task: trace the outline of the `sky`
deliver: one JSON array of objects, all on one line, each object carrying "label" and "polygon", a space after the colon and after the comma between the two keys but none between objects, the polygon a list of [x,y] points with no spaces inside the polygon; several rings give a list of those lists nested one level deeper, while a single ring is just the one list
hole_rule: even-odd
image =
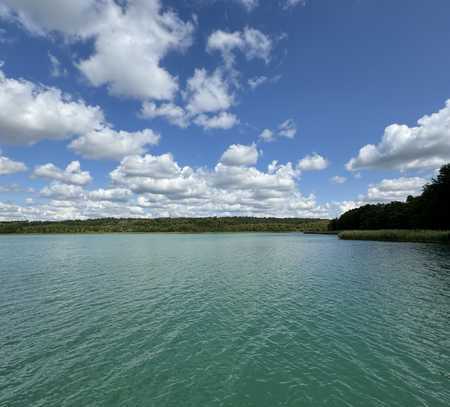
[{"label": "sky", "polygon": [[446,0],[170,0],[40,0],[0,0],[0,220],[51,220],[108,217],[258,216],[330,218],[367,203],[388,202],[419,194],[442,165],[450,161],[450,2]]}]

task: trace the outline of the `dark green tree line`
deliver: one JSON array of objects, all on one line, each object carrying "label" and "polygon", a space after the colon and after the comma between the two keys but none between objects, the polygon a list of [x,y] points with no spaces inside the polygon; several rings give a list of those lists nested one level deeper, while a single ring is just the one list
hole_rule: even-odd
[{"label": "dark green tree line", "polygon": [[424,186],[422,194],[416,197],[409,196],[405,202],[393,202],[385,204],[380,204],[366,205],[346,212],[338,218],[331,221],[329,225],[330,230],[366,230],[389,229],[421,229],[450,230],[450,164],[441,167],[438,175],[428,184]]},{"label": "dark green tree line", "polygon": [[207,218],[179,218],[133,219],[108,218],[80,220],[72,220],[53,222],[30,222],[26,221],[0,222],[0,233],[97,233],[120,232],[181,232],[190,233],[213,232],[291,232],[314,231],[326,231],[329,221],[320,219],[286,218],[226,217],[209,217]]}]

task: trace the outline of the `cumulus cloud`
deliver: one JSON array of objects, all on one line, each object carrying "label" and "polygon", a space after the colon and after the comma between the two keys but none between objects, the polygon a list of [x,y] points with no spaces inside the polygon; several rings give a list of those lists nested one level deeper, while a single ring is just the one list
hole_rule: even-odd
[{"label": "cumulus cloud", "polygon": [[187,101],[187,109],[190,113],[195,114],[210,112],[214,112],[222,110],[226,110],[232,106],[234,102],[234,95],[231,93],[229,85],[219,70],[214,71],[212,74],[208,74],[205,69],[196,69],[193,76],[188,81],[186,91],[184,96]]},{"label": "cumulus cloud", "polygon": [[262,131],[259,136],[260,139],[265,142],[272,142],[280,138],[286,138],[290,139],[294,138],[297,132],[297,128],[295,123],[292,119],[288,119],[280,124],[277,130],[273,131],[267,128]]},{"label": "cumulus cloud", "polygon": [[92,181],[92,177],[88,171],[81,171],[80,161],[71,161],[64,170],[61,169],[51,163],[49,163],[36,167],[33,172],[33,177],[44,178],[59,181],[66,184],[71,184],[81,186],[86,185]]},{"label": "cumulus cloud", "polygon": [[[170,50],[182,50],[190,46],[193,27],[192,23],[184,23],[172,12],[162,12],[160,2],[156,0],[136,0],[128,2],[124,10],[118,5],[109,4],[108,9],[103,15],[103,23],[95,27],[95,53],[87,59],[80,62],[79,67],[93,85],[98,86],[106,84],[111,94],[127,96],[140,99],[152,99],[163,100],[172,99],[178,89],[178,84],[176,78],[160,65],[161,59],[165,57]],[[128,68],[122,70],[123,65]]]},{"label": "cumulus cloud", "polygon": [[233,65],[235,58],[234,51],[239,50],[248,60],[257,59],[262,59],[267,63],[270,59],[270,54],[273,47],[273,43],[269,36],[256,29],[247,26],[243,31],[227,32],[220,30],[215,31],[209,36],[207,44],[207,51],[212,52],[217,51],[221,53],[227,66],[230,67]]},{"label": "cumulus cloud", "polygon": [[135,156],[127,157],[123,160],[118,168],[111,172],[111,178],[114,183],[120,185],[125,186],[136,193],[148,193],[157,194],[179,199],[191,196],[196,196],[199,190],[203,188],[203,181],[195,178],[194,171],[189,167],[180,167],[174,160],[171,154],[164,154],[160,156],[155,156],[148,154],[144,156]]},{"label": "cumulus cloud", "polygon": [[331,178],[330,181],[335,184],[342,184],[346,182],[347,180],[347,178],[345,177],[336,175]]},{"label": "cumulus cloud", "polygon": [[29,192],[33,192],[35,191],[31,188],[25,188],[18,184],[14,183],[15,184],[4,185],[0,185],[0,193],[14,193]]},{"label": "cumulus cloud", "polygon": [[259,138],[262,140],[266,142],[270,142],[275,140],[275,135],[272,130],[268,129],[265,129],[260,133]]},{"label": "cumulus cloud", "polygon": [[102,189],[103,188],[88,192],[87,195],[88,199],[95,201],[124,202],[128,202],[132,196],[132,192],[125,188],[116,188]]},{"label": "cumulus cloud", "polygon": [[32,145],[44,139],[57,140],[66,139],[76,135],[81,135],[100,127],[104,121],[103,113],[99,107],[88,106],[81,100],[74,100],[68,95],[55,88],[38,85],[23,79],[8,79],[0,70],[0,142],[7,144]]},{"label": "cumulus cloud", "polygon": [[182,21],[173,11],[163,11],[159,0],[133,0],[120,4],[112,0],[97,1],[89,0],[70,2],[61,2],[56,8],[52,0],[44,0],[37,3],[24,0],[4,0],[8,18],[16,20],[31,32],[37,35],[44,35],[54,31],[62,33],[70,41],[94,39],[94,50],[92,54],[78,63],[78,67],[94,87],[106,85],[111,94],[141,99],[154,99],[163,100],[172,99],[178,88],[177,79],[161,66],[161,60],[171,51],[182,51],[191,45],[194,27],[192,23]]},{"label": "cumulus cloud", "polygon": [[134,132],[118,131],[108,127],[105,127],[101,129],[92,131],[72,141],[68,147],[84,157],[92,159],[104,159],[119,160],[128,155],[137,154],[142,154],[146,150],[145,146],[154,145],[159,142],[160,136],[149,129]]},{"label": "cumulus cloud", "polygon": [[369,204],[386,203],[394,201],[405,201],[409,195],[416,196],[421,193],[423,186],[430,180],[420,177],[399,177],[401,178],[389,179],[384,179],[379,182],[375,183],[369,185],[366,193],[360,195],[354,200],[347,200],[339,202],[332,202],[325,205],[330,216],[338,216],[350,210]]},{"label": "cumulus cloud", "polygon": [[61,64],[59,60],[54,55],[49,52],[48,54],[51,66],[51,68],[50,72],[51,76],[57,78],[57,77],[66,76],[67,74],[67,70],[61,66]]},{"label": "cumulus cloud", "polygon": [[410,127],[406,125],[394,124],[387,127],[381,140],[377,145],[369,144],[361,148],[358,155],[350,160],[345,167],[350,171],[356,171],[364,169],[397,169],[402,171],[413,169],[435,169],[450,161],[450,100],[448,100],[445,107],[433,114],[424,116],[418,120],[416,127]]},{"label": "cumulus cloud", "polygon": [[76,200],[84,198],[84,190],[81,186],[77,185],[72,185],[56,181],[47,186],[40,190],[40,195],[44,197],[49,198],[60,200]]},{"label": "cumulus cloud", "polygon": [[54,31],[59,31],[71,36],[76,37],[85,36],[90,34],[90,27],[98,22],[99,10],[96,6],[97,0],[88,0],[65,2],[60,2],[56,8],[53,0],[43,0],[36,2],[25,0],[2,0],[3,5],[1,17],[16,21],[32,34],[37,35],[46,35]]},{"label": "cumulus cloud", "polygon": [[228,112],[220,112],[218,115],[209,116],[202,114],[196,117],[194,121],[196,124],[202,127],[207,130],[212,129],[221,129],[225,130],[233,127],[239,123],[239,119],[233,114]]},{"label": "cumulus cloud", "polygon": [[[33,200],[26,200],[28,206],[12,205],[7,205],[0,203],[0,219],[43,220],[80,219],[106,217],[148,217],[149,215],[142,207],[132,202],[133,194],[128,188],[102,188],[89,191],[85,190],[82,186],[63,183],[59,181],[54,181],[50,184],[39,191],[40,202],[38,203]],[[42,204],[42,200],[47,201]]]},{"label": "cumulus cloud", "polygon": [[244,166],[255,165],[257,162],[259,154],[256,146],[254,143],[251,145],[246,145],[234,144],[228,147],[228,148],[223,154],[220,160],[222,164],[230,166]]},{"label": "cumulus cloud", "polygon": [[247,11],[251,11],[256,8],[259,4],[259,0],[234,0],[243,6]]},{"label": "cumulus cloud", "polygon": [[151,130],[147,129],[135,132],[117,131],[105,120],[103,112],[98,106],[93,107],[85,104],[83,100],[73,100],[70,95],[64,94],[57,88],[41,86],[22,79],[8,79],[0,70],[0,142],[7,144],[24,145],[32,145],[45,139],[54,140],[63,140],[78,137],[69,144],[73,150],[86,157],[96,159],[120,159],[127,155],[144,153],[146,146],[157,144],[160,137]]},{"label": "cumulus cloud", "polygon": [[264,172],[254,167],[259,156],[255,146],[232,145],[225,151],[217,165],[212,169],[184,167],[179,165],[170,154],[155,156],[151,155],[126,157],[111,174],[113,184],[130,190],[139,195],[137,201],[140,206],[147,209],[155,216],[197,216],[226,215],[282,216],[324,216],[325,209],[317,205],[313,195],[303,196],[298,189],[297,182],[301,172],[290,163],[280,164],[274,160]]},{"label": "cumulus cloud", "polygon": [[5,156],[0,156],[0,176],[3,175],[7,175],[15,173],[22,172],[27,170],[27,168],[25,164],[21,162],[15,161]]},{"label": "cumulus cloud", "polygon": [[[207,130],[212,129],[228,129],[233,127],[240,122],[235,115],[226,111],[234,104],[234,95],[228,80],[224,76],[223,71],[217,70],[210,74],[204,69],[196,69],[193,75],[187,82],[186,91],[182,94],[186,103],[185,109],[172,103],[166,103],[158,106],[153,102],[144,102],[140,114],[141,118],[155,118],[160,117],[164,118],[172,124],[182,128],[185,128],[193,123]],[[205,114],[219,112],[213,115]]]},{"label": "cumulus cloud", "polygon": [[97,202],[107,202],[128,203],[133,195],[129,189],[125,188],[104,188],[88,191],[79,185],[71,185],[63,182],[55,181],[49,185],[41,189],[39,193],[41,197],[52,199],[54,201],[59,201],[58,205],[79,206],[82,204],[85,206],[91,203],[97,204]]},{"label": "cumulus cloud", "polygon": [[327,168],[329,164],[328,160],[322,156],[316,153],[313,153],[315,154],[305,156],[304,158],[299,161],[298,166],[301,170],[306,171],[316,171],[323,170]]},{"label": "cumulus cloud", "polygon": [[[298,184],[301,170],[289,162],[284,164],[273,161],[264,171],[255,167],[259,154],[254,143],[250,145],[231,145],[222,155],[219,162],[212,168],[195,168],[179,165],[171,154],[153,155],[149,154],[128,156],[122,159],[118,167],[110,173],[112,187],[90,191],[84,189],[81,185],[69,184],[57,179],[62,177],[58,175],[52,178],[52,182],[40,191],[38,201],[28,201],[26,206],[4,204],[0,202],[0,219],[49,219],[86,218],[110,216],[144,217],[177,216],[277,216],[322,217],[327,216],[329,207],[317,205],[314,195],[302,196]],[[64,171],[59,169],[58,174]]]},{"label": "cumulus cloud", "polygon": [[296,124],[295,123],[292,119],[288,119],[280,125],[277,132],[278,136],[287,138],[291,139],[294,138],[297,132]]},{"label": "cumulus cloud", "polygon": [[143,156],[138,155],[125,157],[121,162],[119,167],[111,173],[111,178],[116,181],[120,181],[125,178],[144,177],[151,177],[157,179],[167,179],[176,177],[181,171],[181,169],[175,161],[172,155],[168,153],[157,156],[147,154]]},{"label": "cumulus cloud", "polygon": [[0,221],[15,220],[56,220],[79,219],[85,219],[111,217],[134,218],[141,218],[150,216],[145,209],[140,206],[118,202],[86,200],[53,200],[44,204],[36,204],[28,200],[26,205],[20,205],[0,202]]},{"label": "cumulus cloud", "polygon": [[153,102],[144,102],[141,109],[140,116],[144,118],[148,118],[152,119],[155,118],[160,117],[164,118],[172,124],[182,128],[186,128],[189,124],[189,117],[187,113],[183,108],[172,103],[166,103],[158,106]]},{"label": "cumulus cloud", "polygon": [[401,177],[394,179],[384,179],[378,183],[369,186],[365,200],[373,202],[392,201],[404,201],[409,195],[416,196],[420,194],[424,185],[427,183],[427,179],[420,177]]}]

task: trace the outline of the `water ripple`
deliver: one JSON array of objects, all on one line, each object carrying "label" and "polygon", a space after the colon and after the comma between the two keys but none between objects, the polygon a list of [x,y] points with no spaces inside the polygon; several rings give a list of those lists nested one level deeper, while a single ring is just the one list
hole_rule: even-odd
[{"label": "water ripple", "polygon": [[0,236],[0,407],[33,406],[225,406],[387,406],[448,406],[450,402],[449,320],[450,312],[450,249],[444,246],[341,241],[331,236],[307,236],[295,234],[129,235],[90,236]]}]

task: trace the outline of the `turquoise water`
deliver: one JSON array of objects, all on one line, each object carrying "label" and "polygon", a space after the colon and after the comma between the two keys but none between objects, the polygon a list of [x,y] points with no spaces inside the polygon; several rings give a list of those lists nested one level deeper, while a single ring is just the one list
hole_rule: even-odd
[{"label": "turquoise water", "polygon": [[336,237],[295,234],[235,234],[173,235],[117,234],[98,235],[0,236],[0,406],[109,406],[234,406],[334,406],[440,407],[450,405],[450,247],[435,245],[340,241]]}]

